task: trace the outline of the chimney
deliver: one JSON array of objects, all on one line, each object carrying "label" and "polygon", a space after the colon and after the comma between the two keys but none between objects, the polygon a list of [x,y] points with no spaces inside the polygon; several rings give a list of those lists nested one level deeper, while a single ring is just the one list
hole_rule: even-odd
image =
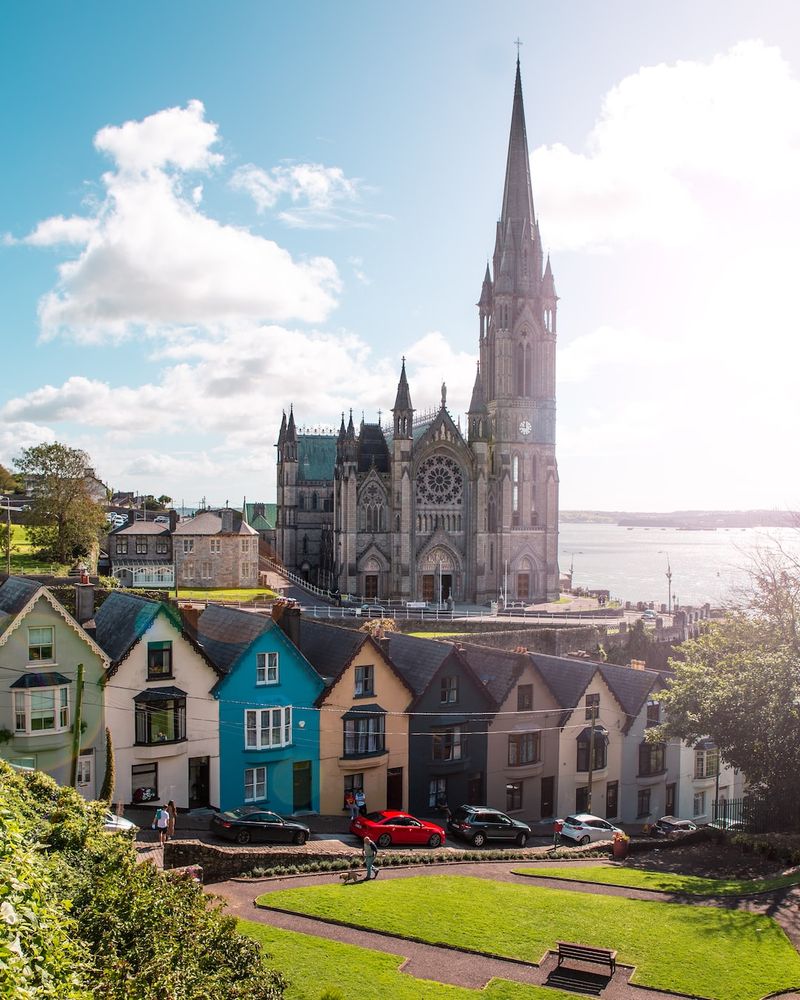
[{"label": "chimney", "polygon": [[300,647],[300,641],[301,608],[294,601],[278,600],[272,606],[272,617],[296,647]]},{"label": "chimney", "polygon": [[76,620],[82,626],[94,617],[94,609],[95,599],[94,586],[86,581],[75,585],[75,594]]},{"label": "chimney", "polygon": [[179,607],[181,617],[184,628],[194,640],[198,641],[199,633],[199,621],[201,613],[200,607],[189,605],[184,605]]},{"label": "chimney", "polygon": [[169,512],[169,529],[171,533],[175,532],[178,522],[178,515],[176,509],[171,509]]},{"label": "chimney", "polygon": [[233,509],[227,508],[221,511],[221,522],[222,520],[221,532],[229,534],[233,532]]},{"label": "chimney", "polygon": [[646,670],[646,660],[631,659],[630,663],[629,665],[631,669],[638,670]]}]

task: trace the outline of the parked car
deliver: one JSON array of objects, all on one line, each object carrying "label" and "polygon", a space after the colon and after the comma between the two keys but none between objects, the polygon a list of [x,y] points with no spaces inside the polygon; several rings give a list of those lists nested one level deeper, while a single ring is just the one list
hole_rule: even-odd
[{"label": "parked car", "polygon": [[438,847],[446,840],[446,832],[442,827],[434,823],[420,820],[405,812],[393,810],[384,810],[357,817],[350,823],[350,832],[362,839],[368,835],[381,849],[392,845],[425,845],[432,848]]},{"label": "parked car", "polygon": [[620,828],[615,826],[604,819],[587,813],[581,813],[575,815],[567,816],[562,822],[561,836],[582,845],[592,842],[612,840],[615,832],[625,833]]},{"label": "parked car", "polygon": [[127,518],[120,514],[113,512],[109,512],[106,516],[107,522],[114,528],[121,527],[127,523]]},{"label": "parked car", "polygon": [[499,840],[512,841],[523,848],[531,834],[531,828],[524,822],[514,819],[488,806],[462,805],[455,810],[448,821],[448,828],[455,836],[470,842],[476,847],[480,847],[489,840]]},{"label": "parked car", "polygon": [[139,828],[136,824],[122,816],[119,816],[107,810],[104,816],[103,828],[104,832],[113,833],[120,833],[134,837],[139,832]]},{"label": "parked car", "polygon": [[724,830],[731,832],[743,832],[746,828],[746,823],[739,821],[720,817],[716,820],[712,821],[705,825],[713,829]]},{"label": "parked car", "polygon": [[284,818],[273,812],[252,807],[243,807],[215,814],[211,821],[211,832],[220,837],[242,844],[247,844],[253,841],[291,842],[300,846],[310,838],[310,829],[305,825],[296,821]]},{"label": "parked car", "polygon": [[166,515],[159,515],[154,518],[154,523],[161,524],[169,524],[170,518]]},{"label": "parked car", "polygon": [[652,609],[646,609],[641,616],[641,620],[646,621],[655,621],[657,617],[656,612]]},{"label": "parked car", "polygon": [[650,827],[650,836],[655,837],[667,837],[689,832],[696,831],[697,826],[693,821],[682,819],[669,815],[661,818]]}]

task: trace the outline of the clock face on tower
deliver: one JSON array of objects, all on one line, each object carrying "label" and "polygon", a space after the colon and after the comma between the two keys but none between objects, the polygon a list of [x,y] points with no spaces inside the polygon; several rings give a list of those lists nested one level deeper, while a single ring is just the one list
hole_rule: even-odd
[{"label": "clock face on tower", "polygon": [[524,436],[530,435],[532,428],[531,422],[527,420],[522,420],[519,424],[518,428],[520,433]]}]

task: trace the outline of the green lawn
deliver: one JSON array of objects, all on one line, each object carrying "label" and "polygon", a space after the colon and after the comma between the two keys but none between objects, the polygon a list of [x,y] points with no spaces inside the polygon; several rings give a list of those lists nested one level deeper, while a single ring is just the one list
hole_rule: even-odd
[{"label": "green lawn", "polygon": [[190,589],[180,588],[177,592],[171,591],[169,595],[184,600],[233,601],[245,602],[260,599],[274,599],[278,595],[269,588],[248,588],[226,589],[222,588],[196,589]]},{"label": "green lawn", "polygon": [[756,1000],[771,992],[800,986],[800,958],[779,926],[771,918],[714,907],[634,900],[456,876],[424,876],[368,883],[354,887],[331,885],[284,890],[259,897],[259,905],[274,906],[313,916],[336,919],[372,929],[413,936],[431,943],[444,943],[537,963],[559,939],[617,949],[619,962],[637,966],[633,981],[652,987],[699,995],[717,1000]]},{"label": "green lawn", "polygon": [[597,865],[582,867],[538,867],[517,869],[517,874],[555,878],[584,882],[591,882],[672,893],[682,893],[704,895],[740,895],[745,893],[764,892],[800,884],[800,873],[756,879],[720,879],[676,874],[671,872],[653,871],[613,865]]},{"label": "green lawn", "polygon": [[428,638],[439,638],[464,635],[468,633],[453,631],[416,631],[408,633],[411,637]]},{"label": "green lawn", "polygon": [[[48,561],[34,553],[32,546],[28,539],[26,526],[12,523],[11,528],[12,539],[11,568],[12,574],[45,573],[53,573],[57,575],[66,575],[69,566]],[[5,572],[5,553],[3,549],[0,569]]]},{"label": "green lawn", "polygon": [[575,994],[537,986],[519,984],[493,978],[483,991],[418,979],[398,970],[403,960],[396,956],[240,919],[238,928],[260,943],[272,957],[274,966],[283,973],[289,984],[285,994],[286,1000],[318,1000],[327,989],[338,989],[347,1000],[385,1000],[390,997],[394,1000],[575,1000]]}]

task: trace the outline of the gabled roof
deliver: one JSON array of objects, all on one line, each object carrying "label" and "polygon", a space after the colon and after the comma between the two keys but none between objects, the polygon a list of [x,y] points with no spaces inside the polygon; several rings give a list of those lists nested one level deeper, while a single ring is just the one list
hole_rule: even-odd
[{"label": "gabled roof", "polygon": [[526,663],[524,655],[501,649],[473,644],[464,644],[460,649],[461,656],[467,661],[475,674],[485,686],[496,705],[500,707],[517,681]]},{"label": "gabled roof", "polygon": [[358,447],[357,466],[358,472],[367,472],[374,466],[379,473],[388,473],[390,469],[390,456],[385,436],[379,424],[366,424],[362,424],[358,440]]},{"label": "gabled roof", "polygon": [[21,577],[10,576],[0,587],[0,636],[9,627],[16,616],[27,606],[42,587],[41,583]]},{"label": "gabled roof", "polygon": [[301,618],[299,649],[322,678],[327,688],[331,686],[370,637],[365,633],[339,626],[327,624],[307,618]]},{"label": "gabled roof", "polygon": [[297,436],[297,482],[332,482],[334,477],[334,469],[336,462],[336,437],[332,435],[308,434],[302,434]]},{"label": "gabled roof", "polygon": [[386,649],[396,669],[409,685],[416,696],[421,695],[426,689],[444,661],[456,650],[452,643],[424,639],[397,633],[388,633],[381,642],[381,646]]},{"label": "gabled roof", "polygon": [[229,673],[236,661],[242,656],[255,640],[273,628],[277,628],[272,619],[263,615],[212,604],[207,606],[198,619],[197,638],[207,655],[214,663],[221,674]]},{"label": "gabled roof", "polygon": [[[221,513],[216,511],[205,511],[181,522],[177,525],[173,534],[178,535],[214,535],[223,533]],[[244,520],[240,511],[231,511],[232,517],[232,526],[230,532],[223,532],[227,535],[243,535],[254,536],[258,533],[248,524]]]},{"label": "gabled roof", "polygon": [[277,503],[255,502],[255,503],[245,503],[246,520],[256,531],[265,531],[275,529],[277,507]]},{"label": "gabled roof", "polygon": [[178,612],[167,603],[148,600],[127,592],[112,591],[95,614],[96,636],[99,645],[112,662],[106,673],[107,678],[114,675],[122,662],[130,653],[159,615],[164,614],[189,644],[215,672],[219,670],[184,624]]}]

